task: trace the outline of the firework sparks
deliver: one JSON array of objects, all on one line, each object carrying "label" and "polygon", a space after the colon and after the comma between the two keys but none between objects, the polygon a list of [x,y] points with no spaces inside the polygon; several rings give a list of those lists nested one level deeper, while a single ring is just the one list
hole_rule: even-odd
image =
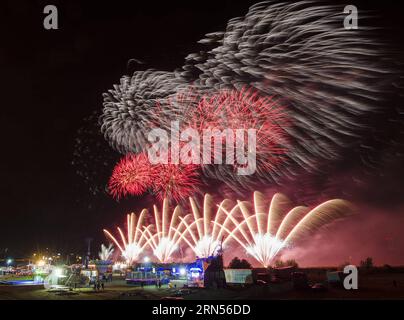
[{"label": "firework sparks", "polygon": [[[121,238],[122,243],[120,243],[108,230],[104,229],[104,233],[114,242],[120,251],[125,260],[128,265],[130,265],[137,261],[140,255],[148,244],[146,235],[142,229],[144,218],[147,212],[145,208],[140,214],[138,220],[134,213],[128,214],[127,217],[127,233],[126,237],[119,226],[117,229]],[[148,230],[148,227],[144,230]]]},{"label": "firework sparks", "polygon": [[[203,96],[197,105],[196,109],[192,110],[193,115],[189,125],[201,132],[208,129],[213,130],[220,130],[231,129],[234,133],[236,129],[256,129],[256,134],[257,172],[259,175],[274,172],[277,165],[284,160],[283,156],[288,148],[287,143],[287,137],[285,129],[289,127],[289,121],[284,109],[273,97],[267,96],[260,96],[259,92],[252,88],[243,87],[241,90],[230,89],[220,90],[217,94]],[[246,137],[234,136],[234,147],[241,145],[247,145]],[[209,175],[207,168],[204,168],[207,175]],[[211,173],[212,176],[219,176],[215,173]],[[209,165],[208,169],[216,168]],[[212,155],[212,164],[213,158],[217,155]],[[239,144],[237,140],[241,140]]]},{"label": "firework sparks", "polygon": [[147,239],[147,243],[152,249],[154,254],[160,262],[165,263],[170,261],[174,252],[179,248],[179,244],[182,238],[181,234],[185,228],[183,223],[180,223],[180,218],[181,210],[179,206],[176,206],[170,219],[169,210],[169,204],[167,199],[163,199],[163,203],[162,212],[159,211],[156,205],[154,205],[154,213],[155,223],[153,232],[148,227],[143,229]]},{"label": "firework sparks", "polygon": [[134,72],[132,77],[125,76],[121,78],[120,83],[107,93],[104,93],[103,114],[101,118],[102,124],[101,130],[106,138],[114,148],[123,153],[133,152],[138,153],[144,151],[147,144],[147,136],[151,127],[155,127],[166,129],[170,128],[170,121],[179,113],[174,112],[173,106],[165,103],[163,99],[169,95],[175,93],[179,86],[181,81],[175,77],[174,73],[152,70]]},{"label": "firework sparks", "polygon": [[271,201],[268,213],[266,212],[264,195],[258,192],[254,192],[254,214],[250,213],[249,207],[248,203],[239,201],[237,206],[239,207],[242,214],[242,218],[234,229],[230,229],[225,226],[218,223],[224,230],[230,234],[224,242],[224,245],[232,238],[245,249],[247,253],[253,257],[265,267],[269,266],[273,260],[283,249],[292,245],[298,240],[307,235],[317,230],[323,226],[352,213],[352,209],[349,203],[343,200],[335,199],[327,201],[310,210],[306,207],[300,206],[294,208],[285,214],[286,210],[291,204],[288,198],[281,194],[275,194]]},{"label": "firework sparks", "polygon": [[[218,207],[215,216],[212,216],[214,206],[212,198],[208,193],[204,197],[202,217],[194,199],[190,197],[190,204],[192,213],[181,219],[186,228],[182,235],[182,239],[186,242],[198,258],[205,258],[217,255],[218,251],[229,235],[228,233],[224,232],[224,227],[229,228],[233,227],[234,219],[232,216],[234,210],[229,210],[230,204],[229,200],[223,200]],[[219,227],[220,223],[223,227]]]},{"label": "firework sparks", "polygon": [[179,201],[189,196],[195,192],[200,184],[199,178],[199,166],[195,165],[175,165],[170,163],[166,164],[151,164],[145,152],[136,155],[130,154],[121,159],[114,169],[109,182],[109,192],[116,200],[127,195],[141,195],[148,191],[156,195],[159,200],[167,199],[172,200]]},{"label": "firework sparks", "polygon": [[100,249],[99,256],[100,260],[104,261],[108,261],[111,257],[114,251],[113,246],[111,243],[107,248],[103,243],[101,246],[101,251]]},{"label": "firework sparks", "polygon": [[157,195],[157,198],[161,200],[164,199],[174,200],[177,202],[181,201],[195,192],[200,184],[199,178],[199,166],[190,164],[191,165],[177,165],[169,163],[170,164],[159,164],[153,166],[153,181],[152,192]]},{"label": "firework sparks", "polygon": [[127,195],[140,195],[146,192],[151,186],[153,175],[151,166],[146,154],[142,153],[137,155],[129,154],[122,159],[120,161],[115,167],[111,176],[109,183],[109,192],[117,199]]},{"label": "firework sparks", "polygon": [[111,174],[110,170],[119,158],[119,154],[111,151],[111,149],[100,131],[99,124],[99,112],[94,112],[83,120],[83,126],[79,128],[76,135],[72,162],[71,162],[76,172],[83,180],[88,187],[90,192],[95,195],[97,194],[106,192],[105,181],[107,181]]},{"label": "firework sparks", "polygon": [[211,196],[207,193],[204,198],[202,215],[195,200],[190,197],[190,205],[192,213],[182,216],[180,205],[176,207],[171,215],[168,200],[164,198],[161,212],[154,205],[154,225],[143,225],[144,215],[148,212],[145,208],[141,213],[136,224],[136,218],[133,213],[127,216],[127,236],[125,237],[121,229],[117,228],[122,241],[122,246],[107,230],[103,231],[117,246],[129,265],[137,260],[141,252],[148,246],[152,249],[153,253],[161,263],[169,263],[173,254],[178,248],[182,241],[192,249],[196,256],[203,258],[217,255],[219,248],[231,247],[229,243],[233,240],[245,249],[246,253],[254,258],[264,266],[268,267],[276,256],[284,249],[293,245],[302,238],[314,232],[320,228],[336,220],[352,214],[352,206],[346,201],[339,199],[329,200],[312,209],[302,206],[292,208],[292,204],[287,197],[279,193],[274,195],[267,210],[265,195],[259,192],[254,192],[253,213],[250,203],[238,201],[236,205],[232,205],[231,200],[225,199],[219,204],[215,214],[213,212],[215,207]]},{"label": "firework sparks", "polygon": [[[257,145],[261,148],[258,152],[256,177],[239,177],[233,167],[220,165],[203,166],[203,174],[210,178],[221,180],[237,191],[249,189],[261,182],[280,183],[294,179],[305,172],[318,173],[320,169],[319,162],[327,165],[342,159],[349,149],[362,159],[373,152],[369,145],[369,136],[379,137],[385,131],[383,126],[392,114],[397,114],[394,105],[385,101],[395,89],[391,86],[401,77],[401,68],[397,68],[394,56],[386,44],[377,40],[371,29],[363,28],[354,33],[341,27],[344,17],[343,8],[325,4],[318,5],[310,1],[300,1],[294,4],[266,2],[252,6],[244,17],[229,20],[225,31],[208,34],[200,43],[207,46],[207,50],[188,55],[184,66],[175,72],[167,72],[152,70],[134,72],[132,77],[122,77],[121,82],[104,95],[102,122],[102,131],[109,143],[122,152],[144,152],[147,145],[147,134],[151,128],[169,129],[172,120],[193,124],[195,112],[203,120],[205,116],[216,115],[215,124],[231,126],[244,121],[260,128]],[[181,94],[192,86],[193,91],[189,98]],[[235,109],[225,108],[229,103],[237,105]],[[217,112],[204,112],[204,107],[208,111],[218,106]],[[177,95],[181,97],[172,102]],[[251,105],[256,109],[246,108]]]}]

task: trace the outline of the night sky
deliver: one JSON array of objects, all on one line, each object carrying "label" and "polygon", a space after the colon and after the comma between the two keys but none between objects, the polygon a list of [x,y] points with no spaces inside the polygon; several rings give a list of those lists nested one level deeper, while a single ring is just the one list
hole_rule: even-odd
[{"label": "night sky", "polygon": [[[129,210],[138,210],[146,203],[151,203],[151,199],[131,198],[118,203],[103,192],[93,194],[81,176],[77,174],[77,166],[72,165],[79,129],[86,126],[84,119],[102,108],[102,93],[108,90],[124,74],[129,74],[136,69],[151,68],[170,71],[181,66],[186,55],[198,49],[196,43],[204,34],[223,29],[230,18],[246,14],[249,6],[257,1],[174,1],[167,1],[162,3],[131,1],[39,1],[35,0],[17,1],[6,0],[2,2],[0,10],[0,29],[1,39],[0,54],[1,86],[1,133],[2,141],[1,164],[0,259],[7,247],[10,255],[22,257],[47,247],[64,252],[84,252],[86,237],[94,238],[94,246],[105,240],[101,230],[123,222],[124,215]],[[402,11],[394,1],[371,2],[367,1],[347,1],[356,4],[360,9],[374,9],[382,18],[380,24],[393,30],[385,35],[397,42],[401,42],[404,29],[402,25]],[[43,25],[43,7],[48,4],[55,4],[59,11],[59,30],[44,30]],[[399,212],[401,192],[396,192],[395,197],[397,204],[391,216],[402,218],[403,214]],[[100,167],[99,183],[107,176],[108,168]],[[127,61],[133,58],[143,61],[144,65],[134,66]],[[107,158],[118,159],[118,155],[111,150]],[[397,166],[398,177],[403,176],[400,162]],[[402,186],[395,181],[390,183],[397,189]]]}]

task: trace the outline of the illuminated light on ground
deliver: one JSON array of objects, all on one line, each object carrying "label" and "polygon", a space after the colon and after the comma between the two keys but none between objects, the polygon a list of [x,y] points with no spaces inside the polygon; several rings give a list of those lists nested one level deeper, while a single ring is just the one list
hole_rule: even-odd
[{"label": "illuminated light on ground", "polygon": [[123,271],[127,269],[128,265],[124,263],[119,262],[115,262],[117,263],[114,263],[112,267],[113,271]]},{"label": "illuminated light on ground", "polygon": [[37,266],[40,267],[44,267],[46,263],[45,262],[44,260],[40,260],[37,262]]},{"label": "illuminated light on ground", "polygon": [[60,277],[64,277],[63,272],[64,271],[60,268],[57,268],[53,270],[54,276],[60,278]]}]

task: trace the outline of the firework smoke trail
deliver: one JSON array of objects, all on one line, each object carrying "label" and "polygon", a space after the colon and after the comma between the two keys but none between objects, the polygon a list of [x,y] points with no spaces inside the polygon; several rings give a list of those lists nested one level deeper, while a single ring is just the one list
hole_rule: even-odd
[{"label": "firework smoke trail", "polygon": [[[193,198],[190,198],[190,206],[193,213],[181,218],[186,228],[181,237],[193,251],[198,258],[206,258],[217,255],[218,251],[222,245],[223,242],[229,237],[228,233],[224,232],[224,228],[231,228],[237,225],[231,224],[235,220],[232,216],[233,212],[230,208],[231,205],[228,199],[222,201],[218,207],[215,215],[213,215],[214,206],[212,198],[208,193],[204,197],[202,216],[200,213],[197,204]],[[224,226],[219,228],[219,223]]]},{"label": "firework smoke trail", "polygon": [[253,257],[265,267],[268,267],[276,256],[284,249],[292,245],[300,239],[314,232],[320,228],[336,220],[348,216],[353,212],[351,206],[347,201],[336,199],[327,201],[310,210],[306,207],[298,206],[287,212],[287,209],[291,207],[291,203],[287,197],[279,193],[274,195],[271,201],[268,213],[266,213],[265,198],[263,194],[259,192],[254,192],[254,213],[250,214],[248,203],[238,201],[238,206],[242,214],[242,219],[239,219],[236,228],[230,229],[219,223],[215,223],[225,230],[229,235],[223,243],[224,246],[232,238],[245,249],[247,253]]},{"label": "firework smoke trail", "polygon": [[179,120],[176,118],[181,112],[174,110],[175,105],[168,103],[165,99],[170,95],[175,93],[179,88],[182,81],[175,77],[174,73],[151,70],[135,72],[132,77],[126,76],[122,77],[119,85],[114,85],[114,89],[110,90],[103,95],[104,101],[103,115],[101,116],[102,126],[101,128],[106,138],[114,148],[123,153],[144,151],[147,141],[147,136],[150,129],[154,127],[169,130],[171,124],[171,120]]},{"label": "firework smoke trail", "polygon": [[108,261],[111,257],[113,253],[114,249],[113,250],[113,246],[111,243],[107,248],[103,243],[101,246],[101,251],[100,249],[99,256],[100,260],[104,261]]},{"label": "firework smoke trail", "polygon": [[109,179],[111,173],[111,169],[120,158],[120,154],[112,151],[108,143],[104,138],[101,132],[99,122],[100,112],[96,111],[89,116],[83,119],[83,124],[78,130],[76,135],[72,162],[71,162],[76,172],[88,186],[90,192],[94,195],[107,192],[105,185],[105,181]]},{"label": "firework smoke trail", "polygon": [[164,199],[161,213],[154,204],[154,214],[155,222],[154,226],[155,228],[152,232],[148,227],[143,229],[147,239],[147,243],[152,249],[154,254],[161,263],[166,263],[170,261],[174,252],[178,249],[182,238],[181,235],[185,228],[185,224],[180,221],[181,210],[179,206],[176,206],[170,219],[169,208],[169,203],[167,199]]},{"label": "firework smoke trail", "polygon": [[120,251],[122,255],[126,261],[126,263],[130,265],[137,261],[140,255],[148,244],[147,237],[144,232],[148,230],[150,226],[142,230],[145,215],[147,214],[147,210],[145,209],[141,211],[138,220],[134,213],[128,214],[127,217],[127,235],[126,237],[119,226],[117,229],[121,238],[122,243],[120,244],[118,240],[106,229],[103,230],[107,237],[109,237],[116,245]]},{"label": "firework smoke trail", "polygon": [[[263,97],[272,97],[284,107],[292,125],[285,128],[288,141],[284,154],[285,160],[277,164],[276,171],[258,167],[257,177],[261,182],[280,183],[284,180],[295,179],[301,171],[318,172],[323,162],[339,161],[346,150],[353,150],[360,155],[369,153],[369,129],[381,125],[383,115],[393,114],[395,106],[385,101],[395,91],[392,85],[398,78],[399,71],[386,45],[376,40],[370,27],[362,26],[357,30],[347,30],[343,28],[344,17],[343,6],[322,4],[311,1],[276,3],[270,1],[253,5],[244,17],[235,18],[230,20],[225,31],[208,34],[199,42],[207,47],[206,51],[190,54],[181,70],[174,73],[150,70],[123,77],[120,84],[104,96],[103,122],[102,129],[106,137],[114,147],[123,152],[140,152],[148,146],[145,137],[150,127],[168,128],[170,120],[190,121],[183,115],[189,115],[188,109],[195,106],[194,102],[170,104],[166,101],[191,84],[199,98],[212,96],[225,89],[238,91],[249,88]],[[233,168],[226,166],[211,166],[203,174],[223,181],[230,186],[247,189],[254,185],[252,178],[246,180],[235,174]]]},{"label": "firework smoke trail", "polygon": [[[209,35],[200,42],[212,47],[210,51],[200,54],[189,55],[185,74],[188,79],[194,78],[201,87],[219,90],[224,87],[240,89],[247,84],[258,90],[261,94],[273,96],[281,100],[294,124],[286,129],[292,142],[287,154],[288,161],[284,162],[282,168],[278,168],[277,173],[288,178],[294,178],[295,172],[301,168],[310,171],[318,170],[318,162],[324,160],[335,160],[339,158],[342,149],[358,146],[362,150],[361,141],[369,125],[369,118],[386,110],[382,97],[391,90],[392,77],[397,76],[390,58],[380,48],[385,46],[372,38],[371,31],[364,26],[354,33],[341,27],[344,17],[343,8],[339,6],[319,5],[312,1],[303,1],[296,3],[279,3],[265,2],[252,6],[246,16],[229,21],[226,31]],[[239,178],[230,174],[224,176],[218,171],[230,185]],[[271,180],[273,176],[263,175]]]}]

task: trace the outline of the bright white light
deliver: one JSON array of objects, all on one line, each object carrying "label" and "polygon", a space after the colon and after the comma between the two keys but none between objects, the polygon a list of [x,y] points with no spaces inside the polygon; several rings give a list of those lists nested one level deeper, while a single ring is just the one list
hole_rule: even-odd
[{"label": "bright white light", "polygon": [[10,265],[11,264],[13,260],[11,259],[7,259],[7,264]]},{"label": "bright white light", "polygon": [[267,233],[264,234],[255,234],[253,237],[254,243],[246,248],[247,253],[254,257],[256,260],[261,261],[266,268],[269,264],[276,255],[285,245],[285,242],[278,239],[274,237]]},{"label": "bright white light", "polygon": [[146,263],[150,262],[150,258],[146,256],[147,257],[143,257],[145,258],[143,259],[145,263]]},{"label": "bright white light", "polygon": [[201,258],[207,258],[211,256],[216,256],[218,253],[219,248],[220,250],[220,242],[219,240],[215,240],[209,235],[204,235],[196,244],[194,248],[195,255]]},{"label": "bright white light", "polygon": [[113,266],[113,270],[123,270],[127,268],[127,265],[123,263],[115,263]]},{"label": "bright white light", "polygon": [[40,260],[37,262],[37,266],[40,267],[46,266],[45,265],[45,261],[44,260]]},{"label": "bright white light", "polygon": [[101,246],[101,251],[99,253],[99,257],[102,261],[106,261],[110,260],[110,259],[112,255],[114,250],[112,244],[110,244],[107,248],[103,243]]},{"label": "bright white light", "polygon": [[58,277],[62,277],[63,275],[63,270],[60,268],[56,268],[54,271],[55,276]]},{"label": "bright white light", "polygon": [[184,276],[186,273],[186,269],[184,268],[180,268],[179,272],[181,276]]},{"label": "bright white light", "polygon": [[170,238],[168,237],[164,237],[159,239],[159,241],[158,245],[154,248],[153,252],[156,257],[160,260],[160,262],[166,263],[170,260],[171,254],[171,253],[175,251],[178,247],[177,243]]}]

